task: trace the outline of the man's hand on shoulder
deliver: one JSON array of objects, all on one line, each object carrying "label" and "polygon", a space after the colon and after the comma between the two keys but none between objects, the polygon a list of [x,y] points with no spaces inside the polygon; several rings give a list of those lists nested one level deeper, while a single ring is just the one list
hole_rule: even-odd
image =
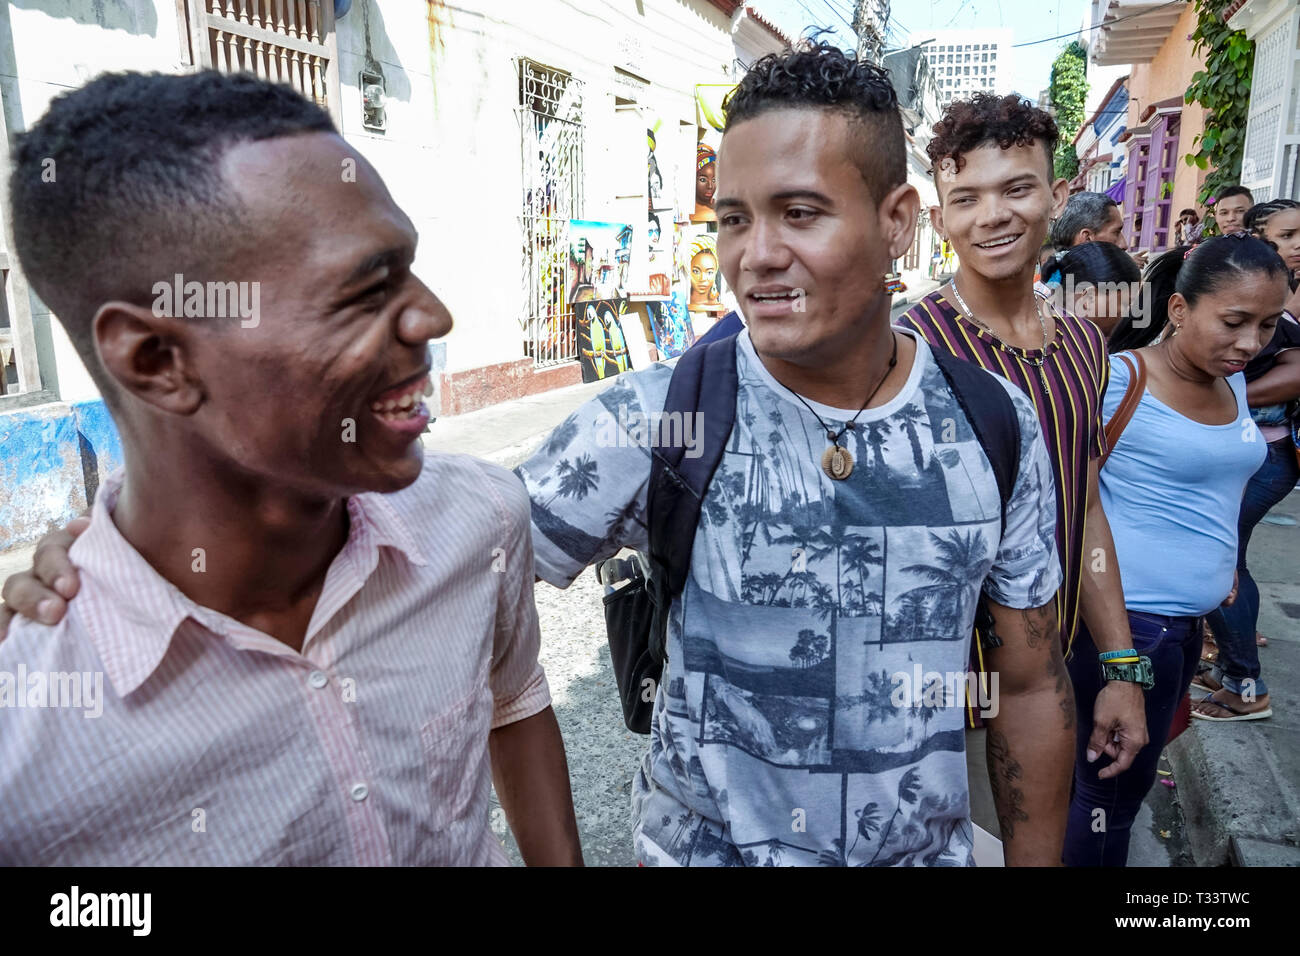
[{"label": "man's hand on shoulder", "polygon": [[0,593],[0,641],[7,636],[10,621],[19,614],[32,620],[51,625],[60,622],[67,611],[67,601],[75,597],[79,589],[79,574],[69,558],[69,551],[76,538],[90,526],[90,518],[83,516],[73,520],[64,528],[51,532],[41,539],[34,553],[32,569],[8,576]]}]

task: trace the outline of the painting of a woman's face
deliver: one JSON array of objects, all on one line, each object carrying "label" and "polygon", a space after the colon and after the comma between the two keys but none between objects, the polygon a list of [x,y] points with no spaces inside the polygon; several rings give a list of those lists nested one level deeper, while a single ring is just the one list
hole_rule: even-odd
[{"label": "painting of a woman's face", "polygon": [[712,287],[715,283],[717,271],[717,259],[711,252],[701,251],[692,258],[691,265],[691,304],[704,303],[710,301]]},{"label": "painting of a woman's face", "polygon": [[712,207],[716,190],[716,163],[709,163],[704,168],[699,170],[697,177],[696,194],[697,204]]}]

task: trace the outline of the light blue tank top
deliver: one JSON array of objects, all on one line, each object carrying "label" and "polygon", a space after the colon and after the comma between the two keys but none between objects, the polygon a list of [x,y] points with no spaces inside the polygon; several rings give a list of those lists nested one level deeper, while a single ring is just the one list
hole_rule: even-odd
[{"label": "light blue tank top", "polygon": [[[1221,425],[1198,424],[1162,403],[1146,391],[1100,473],[1101,500],[1113,535],[1128,610],[1174,616],[1200,616],[1217,607],[1231,589],[1236,565],[1238,519],[1244,487],[1267,456],[1266,444],[1248,409],[1244,374],[1238,373],[1226,379],[1237,397],[1238,415],[1232,423]],[[1108,422],[1122,400],[1129,378],[1128,366],[1116,355],[1110,359],[1110,379],[1103,403],[1103,417]]]}]

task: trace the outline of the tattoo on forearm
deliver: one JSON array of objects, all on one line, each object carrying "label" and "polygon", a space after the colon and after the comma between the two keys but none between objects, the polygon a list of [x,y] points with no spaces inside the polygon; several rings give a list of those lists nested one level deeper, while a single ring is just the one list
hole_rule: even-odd
[{"label": "tattoo on forearm", "polygon": [[1004,733],[990,730],[987,741],[987,760],[992,790],[1003,841],[1013,838],[1015,824],[1029,821],[1029,817],[1024,808],[1024,792],[1015,783],[1023,778],[1023,771],[1020,763],[1011,756],[1007,739]]},{"label": "tattoo on forearm", "polygon": [[1073,730],[1075,726],[1075,703],[1071,683],[1059,644],[1056,640],[1050,650],[1047,666],[1047,675],[1055,679],[1055,691],[1059,699],[1059,705],[1064,715],[1064,729]]},{"label": "tattoo on forearm", "polygon": [[1021,610],[1028,647],[1035,649],[1048,648],[1047,675],[1055,679],[1055,688],[1064,717],[1065,730],[1073,730],[1075,725],[1075,709],[1072,689],[1060,647],[1059,629],[1057,624],[1055,601],[1039,608]]}]

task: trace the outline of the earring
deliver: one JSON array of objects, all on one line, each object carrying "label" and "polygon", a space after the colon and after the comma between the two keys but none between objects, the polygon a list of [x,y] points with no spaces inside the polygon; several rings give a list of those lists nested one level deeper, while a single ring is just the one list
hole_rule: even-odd
[{"label": "earring", "polygon": [[883,287],[884,291],[891,294],[896,294],[906,291],[907,287],[901,279],[901,273],[895,272],[885,273]]}]

